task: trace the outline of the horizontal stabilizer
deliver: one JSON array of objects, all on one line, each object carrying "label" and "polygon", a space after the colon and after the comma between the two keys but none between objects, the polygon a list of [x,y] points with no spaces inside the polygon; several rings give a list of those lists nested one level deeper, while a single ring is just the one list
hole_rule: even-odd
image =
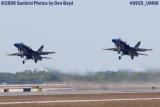
[{"label": "horizontal stabilizer", "polygon": [[51,59],[53,58],[47,57],[41,57],[44,59]]},{"label": "horizontal stabilizer", "polygon": [[139,54],[137,55],[141,55],[148,56],[148,54],[137,53]]}]

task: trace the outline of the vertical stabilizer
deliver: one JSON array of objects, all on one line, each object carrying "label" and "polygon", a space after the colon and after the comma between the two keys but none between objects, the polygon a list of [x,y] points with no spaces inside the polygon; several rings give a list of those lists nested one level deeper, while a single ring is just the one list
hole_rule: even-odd
[{"label": "vertical stabilizer", "polygon": [[141,43],[141,41],[139,41],[135,46],[134,48],[139,48],[139,47]]},{"label": "vertical stabilizer", "polygon": [[36,51],[41,52],[42,52],[42,51],[44,47],[44,45],[43,45]]}]

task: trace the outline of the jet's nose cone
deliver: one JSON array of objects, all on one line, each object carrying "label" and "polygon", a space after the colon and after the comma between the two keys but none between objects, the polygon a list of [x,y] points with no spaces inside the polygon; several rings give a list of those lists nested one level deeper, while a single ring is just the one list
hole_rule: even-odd
[{"label": "jet's nose cone", "polygon": [[18,43],[14,43],[14,46],[17,47],[18,45]]},{"label": "jet's nose cone", "polygon": [[14,43],[14,46],[18,48],[19,47],[24,43]]},{"label": "jet's nose cone", "polygon": [[117,42],[117,39],[112,39],[112,42],[115,43]]}]

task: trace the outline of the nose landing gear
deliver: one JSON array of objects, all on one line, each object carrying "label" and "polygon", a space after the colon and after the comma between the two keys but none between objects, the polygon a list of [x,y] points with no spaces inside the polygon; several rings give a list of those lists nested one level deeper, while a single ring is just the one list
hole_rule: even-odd
[{"label": "nose landing gear", "polygon": [[23,59],[22,63],[25,64],[25,61]]}]

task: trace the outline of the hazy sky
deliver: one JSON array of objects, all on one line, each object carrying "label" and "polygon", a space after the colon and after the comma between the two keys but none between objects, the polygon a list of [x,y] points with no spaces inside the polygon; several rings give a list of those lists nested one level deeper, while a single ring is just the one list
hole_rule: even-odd
[{"label": "hazy sky", "polygon": [[[45,66],[55,69],[61,70],[65,72],[71,71],[80,72],[92,70],[94,71],[98,70],[102,70],[133,69],[135,70],[151,68],[160,68],[160,11],[160,6],[130,6],[128,0],[74,0],[74,5],[69,7],[70,6],[52,6],[54,7],[46,6],[0,6],[0,70],[4,72],[14,72],[23,70],[28,69],[32,70],[36,68],[41,69]],[[137,57],[132,61],[129,56],[124,56],[119,62],[118,58],[118,54],[114,52],[107,51],[103,51],[102,48],[110,48],[115,46],[110,40],[114,38],[120,38],[128,42],[133,47],[139,40],[143,42],[140,47],[147,48],[151,48],[155,51],[151,52],[145,52],[150,55],[148,57],[144,56]],[[48,56],[54,58],[50,60],[43,60],[35,64],[32,60],[28,61],[23,65],[21,57],[11,57],[4,55],[7,54],[17,52],[17,49],[12,45],[16,42],[22,42],[33,48],[31,49],[37,50],[42,44],[45,45],[44,51],[55,51],[58,53]]]}]

